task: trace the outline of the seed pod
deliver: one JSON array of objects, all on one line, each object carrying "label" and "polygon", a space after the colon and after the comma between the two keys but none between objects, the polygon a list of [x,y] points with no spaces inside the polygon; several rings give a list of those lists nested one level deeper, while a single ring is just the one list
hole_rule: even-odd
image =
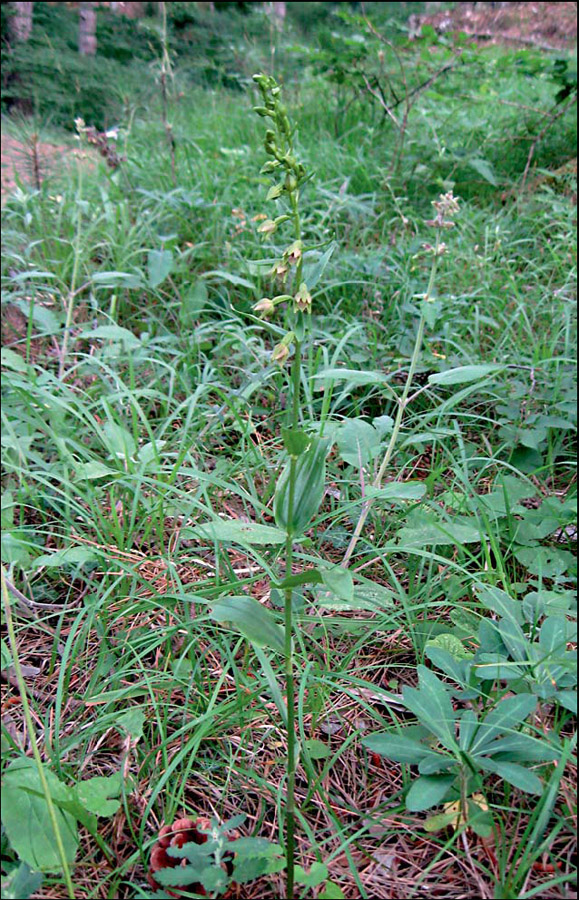
[{"label": "seed pod", "polygon": [[325,461],[329,443],[328,440],[314,437],[309,446],[295,461],[295,483],[292,512],[290,520],[290,482],[291,460],[286,466],[278,482],[274,499],[274,515],[277,526],[285,530],[290,534],[302,534],[317,512],[323,498],[326,472]]}]

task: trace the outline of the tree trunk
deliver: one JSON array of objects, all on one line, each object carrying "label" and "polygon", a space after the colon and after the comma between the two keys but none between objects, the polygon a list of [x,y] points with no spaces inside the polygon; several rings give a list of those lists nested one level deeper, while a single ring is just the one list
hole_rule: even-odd
[{"label": "tree trunk", "polygon": [[96,30],[96,6],[95,2],[81,2],[79,5],[79,53],[83,55],[95,56],[97,47]]},{"label": "tree trunk", "polygon": [[33,6],[33,2],[11,2],[9,5],[11,14],[8,19],[8,32],[10,44],[27,41],[30,35],[32,27]]}]

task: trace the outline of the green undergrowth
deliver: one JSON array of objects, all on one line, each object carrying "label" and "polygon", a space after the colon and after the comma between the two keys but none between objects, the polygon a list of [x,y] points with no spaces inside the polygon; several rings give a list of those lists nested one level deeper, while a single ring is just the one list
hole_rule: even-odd
[{"label": "green undergrowth", "polygon": [[[472,888],[472,869],[491,897],[528,896],[573,885],[567,853],[573,836],[566,765],[572,755],[576,549],[575,224],[572,175],[560,168],[574,154],[572,114],[560,117],[536,148],[534,181],[519,189],[537,119],[512,107],[555,103],[556,83],[521,70],[517,54],[492,49],[440,81],[413,107],[399,170],[390,170],[396,135],[367,104],[355,104],[336,121],[333,86],[310,68],[285,88],[301,161],[316,175],[302,188],[304,275],[314,301],[301,375],[302,422],[331,440],[323,502],[294,554],[301,569],[340,565],[381,460],[413,349],[429,268],[423,252],[432,199],[452,189],[461,207],[441,261],[412,392],[396,450],[349,564],[354,586],[327,590],[307,583],[294,592],[297,730],[302,752],[297,781],[299,896],[374,896],[366,864],[379,847],[397,846],[401,821],[413,839],[432,842],[418,880],[427,888],[437,884],[437,861],[453,853],[459,861],[452,877]],[[197,814],[224,820],[245,814],[244,834],[284,843],[283,659],[274,647],[284,599],[274,586],[283,552],[273,515],[274,490],[285,461],[282,436],[290,395],[286,375],[270,358],[285,329],[256,317],[254,304],[272,291],[268,273],[284,248],[282,238],[258,232],[267,214],[262,130],[251,110],[252,94],[189,86],[183,96],[171,95],[172,163],[158,102],[121,120],[117,148],[124,161],[112,171],[84,143],[67,180],[54,176],[35,191],[22,182],[3,205],[2,551],[16,638],[3,644],[3,669],[15,686],[18,649],[38,743],[81,897],[152,897],[144,879],[160,824]],[[469,702],[484,723],[503,702],[505,739],[524,723],[523,762],[485,756],[474,776],[453,744],[454,727],[467,731]],[[42,784],[21,765],[29,750],[23,720],[12,711],[1,736],[7,782],[21,815],[47,816]],[[13,881],[44,872],[44,890],[62,891],[62,861],[51,842],[25,841],[8,815],[3,842],[4,870]],[[224,625],[215,607],[227,595],[252,597],[270,609],[274,638],[258,647]],[[245,871],[278,890],[279,853],[260,845],[260,865]],[[470,798],[461,821],[440,778],[456,776]],[[442,734],[425,713],[437,703],[449,713],[452,734]],[[417,779],[417,768],[430,753],[446,758]],[[220,829],[207,844],[220,869]],[[475,853],[472,834],[482,835],[489,853]],[[415,755],[394,742],[408,730]]]}]

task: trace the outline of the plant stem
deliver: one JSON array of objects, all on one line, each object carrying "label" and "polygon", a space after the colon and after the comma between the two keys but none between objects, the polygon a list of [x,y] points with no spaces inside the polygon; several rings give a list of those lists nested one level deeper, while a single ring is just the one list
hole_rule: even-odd
[{"label": "plant stem", "polygon": [[[390,462],[400,433],[404,412],[409,401],[409,395],[417,366],[424,336],[425,322],[424,311],[420,317],[414,346],[407,377],[402,394],[398,401],[398,407],[391,436],[380,467],[372,485],[376,489],[380,489],[384,475]],[[363,503],[360,515],[340,566],[347,568],[363,529],[373,503],[374,498],[370,497]],[[439,230],[437,229],[436,243],[427,291],[422,303],[426,303],[430,301],[435,282],[439,252]]]},{"label": "plant stem", "polygon": [[67,307],[65,326],[63,340],[60,355],[58,376],[59,380],[63,380],[66,360],[69,334],[71,330],[76,292],[76,286],[80,261],[82,221],[82,160],[79,155],[77,162],[78,172],[77,211],[77,218],[74,251],[74,258],[72,275]]},{"label": "plant stem", "polygon": [[[287,787],[286,810],[286,862],[287,894],[288,900],[292,900],[294,887],[295,847],[295,793],[296,747],[294,664],[293,655],[293,619],[292,614],[293,588],[286,588],[284,598],[285,651],[285,669],[287,704]],[[300,407],[299,400],[301,371],[301,343],[296,340],[291,376],[292,390],[291,425],[292,429],[298,429]],[[292,521],[295,497],[296,477],[296,457],[290,456],[288,509],[288,522]],[[291,576],[293,560],[293,531],[288,528],[285,557],[285,577]]]},{"label": "plant stem", "polygon": [[[5,575],[4,567],[1,567],[1,589],[8,635],[15,673],[20,695],[24,717],[35,762],[53,831],[57,850],[62,866],[63,875],[69,898],[75,899],[75,892],[58,822],[38,745],[29,705],[26,687],[20,663],[12,613]],[[28,823],[23,823],[23,828]]]}]

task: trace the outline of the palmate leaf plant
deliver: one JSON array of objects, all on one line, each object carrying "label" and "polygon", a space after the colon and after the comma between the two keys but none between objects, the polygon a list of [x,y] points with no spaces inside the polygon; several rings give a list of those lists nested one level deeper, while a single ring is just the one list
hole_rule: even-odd
[{"label": "palmate leaf plant", "polygon": [[544,599],[553,600],[547,592],[531,591],[519,602],[499,588],[481,585],[477,592],[478,598],[487,609],[495,615],[494,619],[482,618],[471,649],[467,649],[455,633],[441,634],[426,643],[425,652],[432,663],[462,689],[454,695],[465,700],[487,696],[506,687],[511,691],[532,693],[541,702],[554,702],[575,715],[577,710],[577,651],[567,650],[569,641],[576,641],[576,624],[570,622],[562,612],[549,612]]},{"label": "palmate leaf plant", "polygon": [[500,700],[486,711],[477,712],[475,708],[458,710],[453,707],[451,692],[435,673],[420,664],[418,668],[419,686],[403,688],[403,704],[416,718],[418,724],[391,731],[376,733],[363,738],[362,744],[373,752],[398,762],[417,767],[419,776],[413,779],[405,799],[406,808],[411,812],[422,812],[447,803],[454,805],[446,820],[443,813],[430,826],[441,827],[457,819],[454,804],[459,803],[459,819],[483,836],[488,836],[492,828],[492,815],[478,797],[485,797],[485,781],[491,776],[496,776],[520,790],[533,795],[542,795],[543,783],[532,767],[539,763],[555,762],[560,758],[561,748],[555,741],[536,737],[527,729],[522,728],[537,707],[537,697],[530,693],[520,693]]}]

